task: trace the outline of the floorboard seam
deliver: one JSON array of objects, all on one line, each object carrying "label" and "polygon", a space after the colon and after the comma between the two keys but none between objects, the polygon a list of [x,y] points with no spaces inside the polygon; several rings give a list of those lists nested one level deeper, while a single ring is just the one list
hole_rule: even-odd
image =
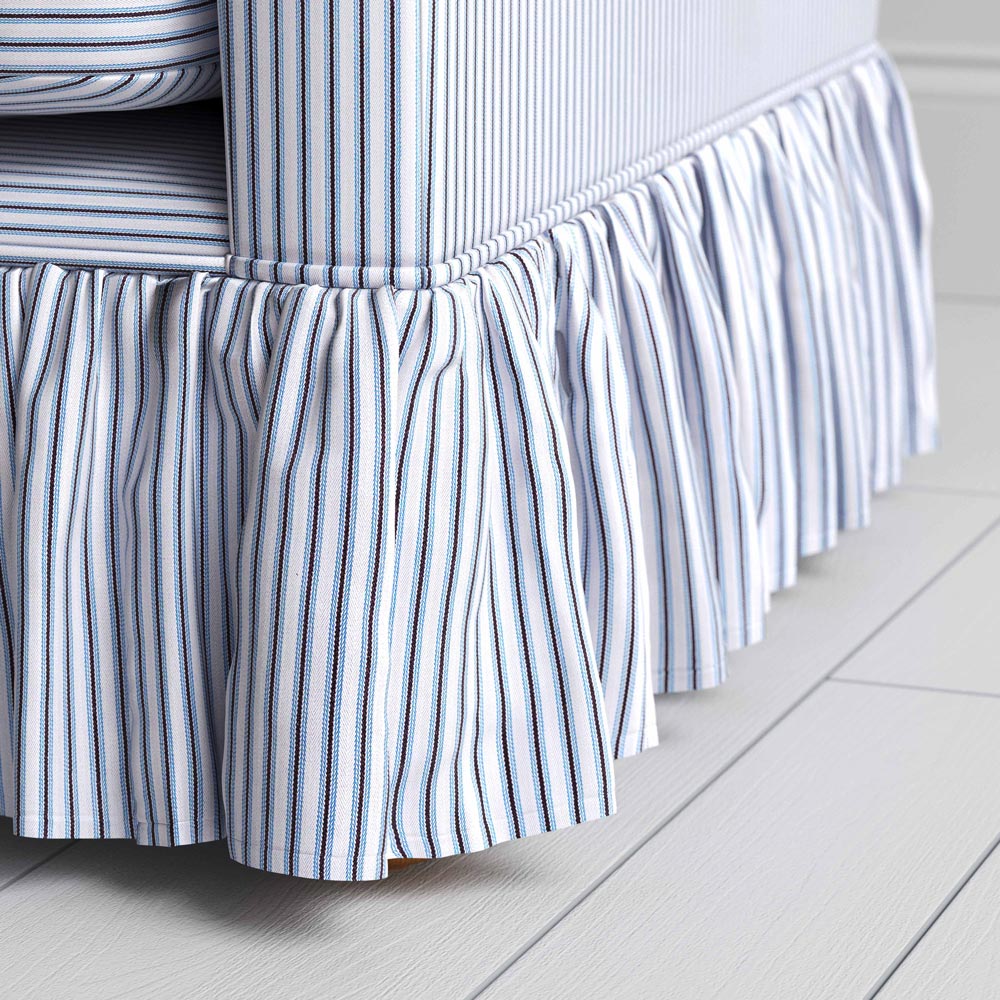
[{"label": "floorboard seam", "polygon": [[902,491],[989,499],[1000,499],[1000,491],[980,488],[970,488],[943,486],[932,484],[924,484],[917,482],[901,484],[894,488]]},{"label": "floorboard seam", "polygon": [[904,690],[996,699],[1000,697],[1000,693],[947,688],[924,685],[909,684],[898,682],[882,681],[858,678],[832,676],[828,680],[833,683],[851,684]]},{"label": "floorboard seam", "polygon": [[467,996],[466,1000],[475,1000],[495,983],[599,887],[621,868],[645,846],[764,740],[777,727],[814,694],[869,643],[893,622],[943,576],[947,573],[1000,525],[999,516],[964,546],[888,616],[768,725],[750,742],[689,796],[654,828],[623,854],[541,928]]},{"label": "floorboard seam", "polygon": [[0,894],[22,880],[70,849],[75,846],[77,842],[72,841],[65,844],[21,872],[0,884]]},{"label": "floorboard seam", "polygon": [[866,995],[864,1000],[874,1000],[947,909],[1000,845],[1000,834],[999,834],[962,877],[888,968],[870,991]]}]

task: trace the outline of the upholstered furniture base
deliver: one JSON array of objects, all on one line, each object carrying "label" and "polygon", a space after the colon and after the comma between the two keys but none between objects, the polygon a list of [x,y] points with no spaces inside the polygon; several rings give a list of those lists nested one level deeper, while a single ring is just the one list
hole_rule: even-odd
[{"label": "upholstered furniture base", "polygon": [[60,125],[49,148],[35,125],[0,152],[0,192],[7,202],[0,276],[0,397],[8,424],[0,443],[0,806],[24,837],[132,837],[144,844],[175,845],[227,837],[233,858],[254,867],[314,878],[379,879],[392,858],[443,857],[605,816],[615,810],[613,760],[657,743],[652,695],[714,686],[725,679],[726,651],[763,639],[769,594],[795,583],[797,562],[868,522],[871,495],[898,482],[904,456],[933,447],[936,430],[927,199],[905,96],[885,56],[866,49],[796,92],[720,129],[577,211],[431,287],[326,287],[311,270],[248,268],[224,257],[217,151],[173,160],[165,132],[150,135],[152,158],[91,172],[69,125]]}]

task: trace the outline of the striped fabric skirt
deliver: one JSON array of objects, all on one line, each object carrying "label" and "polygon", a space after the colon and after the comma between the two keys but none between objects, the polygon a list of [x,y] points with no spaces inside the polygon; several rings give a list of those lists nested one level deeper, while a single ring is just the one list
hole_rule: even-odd
[{"label": "striped fabric skirt", "polygon": [[872,494],[898,482],[903,457],[933,447],[936,430],[928,201],[905,97],[891,65],[876,53],[451,282],[425,289],[344,289],[260,281],[201,269],[182,275],[24,260],[0,268],[0,399],[8,430],[0,439],[0,808],[26,837],[132,837],[144,844],[182,844],[227,837],[233,858],[251,866],[308,877],[355,880],[383,877],[388,858],[448,856],[607,815],[615,809],[613,761],[657,744],[653,694],[711,687],[725,680],[726,652],[762,639],[769,594],[795,583],[797,561],[868,522]]}]

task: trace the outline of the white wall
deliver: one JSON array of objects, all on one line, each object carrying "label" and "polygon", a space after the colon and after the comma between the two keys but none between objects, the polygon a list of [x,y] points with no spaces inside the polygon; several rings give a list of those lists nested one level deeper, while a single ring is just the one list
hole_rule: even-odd
[{"label": "white wall", "polygon": [[992,48],[995,53],[1000,53],[1000,4],[995,0],[883,0],[880,32],[884,40],[906,43],[924,47],[929,50],[954,48],[960,50]]},{"label": "white wall", "polygon": [[1000,0],[882,0],[881,39],[898,62],[912,97],[926,165],[935,201],[935,276],[939,295],[963,297],[1000,296]]}]

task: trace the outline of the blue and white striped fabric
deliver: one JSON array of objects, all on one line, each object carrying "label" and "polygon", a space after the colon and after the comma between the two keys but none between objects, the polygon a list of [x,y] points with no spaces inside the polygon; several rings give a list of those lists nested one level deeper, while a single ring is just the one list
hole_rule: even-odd
[{"label": "blue and white striped fabric", "polygon": [[223,118],[220,106],[208,102],[173,109],[95,117],[87,115],[7,119],[0,130],[0,262],[49,262],[72,266],[108,267],[155,272],[224,271],[229,242]]},{"label": "blue and white striped fabric", "polygon": [[304,4],[298,0],[219,0],[230,132],[234,276],[343,286],[417,288],[446,283],[620,191],[861,57],[875,35],[876,0],[543,0],[438,0],[408,4],[350,0]]},{"label": "blue and white striped fabric", "polygon": [[81,112],[135,110],[180,104],[219,96],[221,89],[221,76],[218,62],[209,62],[172,70],[90,74],[20,73],[0,71],[0,115],[57,115]]},{"label": "blue and white striped fabric", "polygon": [[[143,843],[178,844],[228,836],[233,857],[253,867],[317,878],[377,879],[391,856],[445,856],[606,815],[615,808],[612,760],[656,743],[652,693],[710,687],[725,678],[725,650],[760,638],[769,592],[794,582],[797,557],[834,544],[838,530],[865,523],[870,494],[897,481],[902,456],[933,446],[936,422],[927,198],[905,97],[888,61],[875,54],[513,248],[498,242],[496,258],[433,288],[335,288],[196,272],[176,277],[14,263],[0,270],[0,400],[8,421],[0,442],[0,685],[0,805],[24,836],[133,837]],[[351,220],[331,243],[304,231],[277,248],[275,219],[338,218],[308,183],[273,216],[237,166],[236,250],[311,260],[357,230]],[[270,148],[265,115],[252,151]],[[331,277],[322,270],[299,269],[296,281]],[[291,174],[272,190],[297,191]]]},{"label": "blue and white striped fabric", "polygon": [[15,1],[0,8],[0,115],[31,114],[58,114],[82,111],[136,109],[176,104],[219,95],[221,88],[216,0],[64,0],[53,6],[27,5]]}]

